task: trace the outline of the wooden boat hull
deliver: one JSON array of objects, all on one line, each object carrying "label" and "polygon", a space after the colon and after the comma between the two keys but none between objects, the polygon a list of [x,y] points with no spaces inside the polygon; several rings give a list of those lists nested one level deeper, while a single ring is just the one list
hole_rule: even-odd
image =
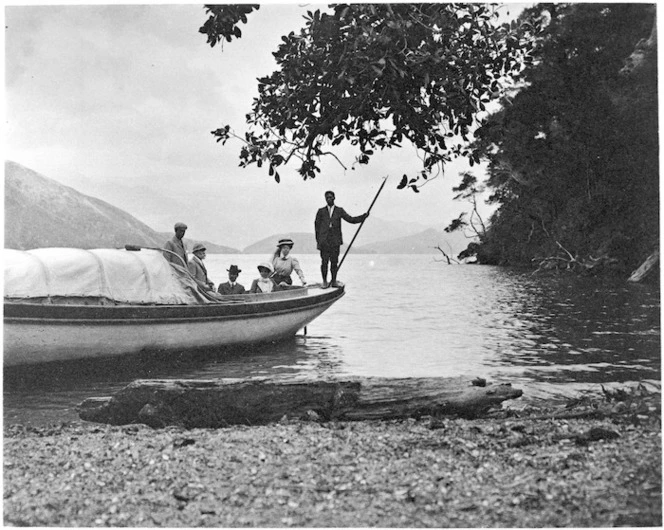
[{"label": "wooden boat hull", "polygon": [[345,294],[343,287],[325,290],[316,288],[288,291],[266,295],[247,295],[228,297],[228,301],[218,304],[193,305],[100,305],[66,304],[39,304],[4,301],[4,366],[10,366],[79,359],[85,359],[143,352],[193,349],[246,344],[278,340],[291,336],[322,313]]}]

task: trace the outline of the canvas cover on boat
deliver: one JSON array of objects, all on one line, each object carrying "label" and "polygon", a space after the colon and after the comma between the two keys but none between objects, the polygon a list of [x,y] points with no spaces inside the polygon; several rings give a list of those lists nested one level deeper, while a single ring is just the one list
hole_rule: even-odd
[{"label": "canvas cover on boat", "polygon": [[183,267],[174,267],[164,258],[161,252],[152,250],[131,251],[114,249],[100,249],[88,250],[68,248],[43,248],[26,251],[4,249],[4,298],[21,299],[59,297],[79,297],[104,298],[123,303],[150,304],[200,304],[210,302],[197,288],[196,284]]}]

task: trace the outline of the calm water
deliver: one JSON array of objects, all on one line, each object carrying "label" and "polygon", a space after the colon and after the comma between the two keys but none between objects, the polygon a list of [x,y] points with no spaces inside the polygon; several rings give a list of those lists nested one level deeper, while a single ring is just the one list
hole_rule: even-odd
[{"label": "calm water", "polygon": [[[289,342],[257,347],[115,359],[102,362],[59,363],[44,368],[4,371],[4,418],[6,423],[46,423],[76,420],[75,406],[89,396],[107,396],[137,378],[201,378],[281,375],[296,378],[354,375],[391,377],[452,376],[483,377],[492,382],[509,382],[524,390],[524,398],[533,399],[600,390],[600,384],[617,386],[642,381],[655,390],[660,388],[660,299],[658,286],[633,285],[621,280],[598,280],[562,274],[554,278],[484,266],[449,266],[432,255],[349,255],[339,277],[346,283],[347,295]],[[256,265],[267,256],[210,255],[206,261],[210,277],[216,284],[226,279],[226,270],[232,262],[242,269],[240,280],[247,288],[257,275]],[[308,281],[320,282],[318,256],[298,254]]]}]

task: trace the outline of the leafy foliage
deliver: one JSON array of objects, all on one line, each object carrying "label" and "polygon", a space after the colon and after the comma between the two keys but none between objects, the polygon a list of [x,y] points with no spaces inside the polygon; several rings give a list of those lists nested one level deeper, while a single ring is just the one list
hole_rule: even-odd
[{"label": "leafy foliage", "polygon": [[453,191],[457,193],[453,200],[466,200],[472,204],[472,210],[466,222],[466,213],[462,213],[445,228],[446,232],[450,233],[470,226],[477,237],[481,240],[485,237],[486,227],[477,209],[477,196],[484,191],[484,186],[478,183],[477,177],[472,172],[464,172],[461,174],[462,180],[458,186],[453,187]]},{"label": "leafy foliage", "polygon": [[[259,79],[259,95],[247,117],[249,129],[242,137],[226,125],[212,132],[222,144],[233,137],[241,139],[240,166],[268,164],[270,174],[279,180],[278,168],[296,158],[299,162],[299,173],[304,179],[313,178],[320,172],[319,162],[323,155],[337,156],[330,149],[345,142],[357,148],[356,163],[368,164],[376,151],[412,143],[422,154],[422,169],[414,176],[408,177],[402,186],[416,190],[419,179],[427,179],[446,162],[456,157],[466,157],[472,165],[479,161],[479,155],[467,147],[477,123],[477,113],[485,110],[488,103],[500,96],[507,82],[532,60],[532,35],[538,29],[529,22],[497,25],[495,8],[485,4],[341,4],[332,6],[333,12],[309,11],[304,28],[281,38],[283,42],[274,54],[279,68],[272,74]],[[211,44],[224,37],[236,36],[237,6],[215,6],[215,16],[203,27]]]},{"label": "leafy foliage", "polygon": [[247,15],[253,11],[259,9],[260,5],[244,4],[237,5],[205,5],[206,12],[210,15],[208,19],[199,30],[200,33],[205,33],[208,37],[208,44],[213,47],[224,38],[229,43],[234,38],[241,38],[242,34],[237,22],[247,23]]},{"label": "leafy foliage", "polygon": [[652,57],[636,75],[624,75],[625,62],[640,41],[650,35],[654,20],[654,7],[646,4],[543,4],[532,8],[525,16],[536,16],[544,12],[550,20],[541,37],[540,53],[534,66],[524,71],[525,86],[478,131],[475,146],[489,160],[491,201],[499,205],[484,242],[483,250],[499,263],[524,263],[540,257],[556,255],[580,262],[610,255],[629,269],[649,254],[658,241],[658,142],[656,61]]},{"label": "leafy foliage", "polygon": [[449,233],[459,230],[468,226],[468,222],[465,219],[467,213],[461,213],[457,218],[453,219],[450,223],[444,230]]}]

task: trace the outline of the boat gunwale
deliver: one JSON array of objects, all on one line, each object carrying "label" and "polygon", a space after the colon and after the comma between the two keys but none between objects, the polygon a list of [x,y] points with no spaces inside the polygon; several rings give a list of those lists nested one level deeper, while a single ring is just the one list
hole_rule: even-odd
[{"label": "boat gunwale", "polygon": [[4,301],[4,323],[54,323],[139,324],[165,322],[169,323],[198,321],[202,322],[223,319],[257,318],[295,312],[332,304],[346,293],[343,287],[326,292],[298,297],[267,300],[241,302],[226,304],[182,305],[173,304],[129,305],[36,304]]}]

